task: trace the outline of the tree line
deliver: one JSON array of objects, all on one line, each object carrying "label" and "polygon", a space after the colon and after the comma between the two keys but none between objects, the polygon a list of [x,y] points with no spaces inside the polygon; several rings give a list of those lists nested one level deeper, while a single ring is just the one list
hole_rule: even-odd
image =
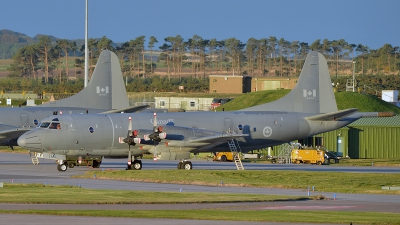
[{"label": "tree line", "polygon": [[[357,74],[369,75],[390,74],[399,74],[400,68],[399,47],[386,44],[380,48],[375,50],[361,44],[350,44],[343,39],[330,41],[326,39],[322,40],[319,39],[310,44],[297,41],[290,41],[272,36],[260,39],[250,38],[244,43],[235,38],[220,40],[213,39],[209,40],[197,35],[185,40],[178,35],[164,38],[164,42],[155,50],[155,45],[159,41],[152,35],[147,43],[144,35],[126,42],[117,45],[105,36],[100,39],[88,39],[90,75],[93,71],[95,63],[102,49],[108,49],[113,51],[118,55],[123,74],[129,79],[138,78],[149,78],[156,75],[165,75],[168,79],[175,78],[179,80],[187,76],[197,79],[205,79],[211,74],[224,74],[247,75],[257,77],[273,76],[288,77],[294,77],[299,75],[306,56],[310,50],[317,50],[326,57],[331,75],[351,75],[353,71]],[[37,79],[39,69],[44,75],[44,83],[49,83],[49,76],[61,83],[67,81],[70,68],[83,68],[83,61],[81,57],[75,58],[73,65],[69,64],[69,56],[83,53],[84,49],[83,44],[79,49],[75,42],[64,39],[60,39],[54,42],[47,36],[41,36],[37,44],[33,44],[23,47],[13,56],[14,62],[9,69],[11,77],[23,77]]]},{"label": "tree line", "polygon": [[[173,78],[168,79],[166,76],[153,76],[145,79],[129,79],[126,88],[126,92],[181,92],[179,91],[188,92],[208,92],[209,84],[209,79],[196,79],[192,77],[182,77],[181,79]],[[5,78],[0,80],[0,94],[19,92],[38,94],[49,93],[65,93],[70,94],[80,92],[84,87],[84,81],[82,77],[78,77],[77,79],[72,79],[65,81],[62,83],[45,83],[40,80],[36,79]],[[184,90],[179,90],[179,86],[183,86]]]}]

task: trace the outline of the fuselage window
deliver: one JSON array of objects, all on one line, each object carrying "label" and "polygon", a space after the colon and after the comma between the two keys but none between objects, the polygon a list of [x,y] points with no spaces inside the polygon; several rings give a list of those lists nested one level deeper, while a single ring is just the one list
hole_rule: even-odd
[{"label": "fuselage window", "polygon": [[93,127],[89,127],[89,131],[90,133],[94,133],[94,128]]},{"label": "fuselage window", "polygon": [[243,130],[243,125],[241,124],[239,124],[238,127],[239,130]]}]

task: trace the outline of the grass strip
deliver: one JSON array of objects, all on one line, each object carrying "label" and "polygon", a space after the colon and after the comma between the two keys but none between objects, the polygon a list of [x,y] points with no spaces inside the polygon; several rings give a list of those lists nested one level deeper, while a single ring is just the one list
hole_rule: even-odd
[{"label": "grass strip", "polygon": [[340,193],[386,194],[392,194],[399,195],[400,191],[390,190],[382,190],[382,186],[400,186],[400,179],[398,179],[398,174],[382,173],[345,173],[309,171],[271,171],[265,170],[261,171],[251,170],[238,171],[226,170],[149,170],[133,171],[113,170],[106,170],[104,171],[89,171],[84,174],[73,176],[75,178],[93,178],[95,174],[97,179],[106,179],[147,182],[185,184],[218,186],[222,183],[226,186],[251,187],[284,188],[305,189],[314,186],[316,191]]},{"label": "grass strip", "polygon": [[299,200],[310,199],[302,196],[287,196],[271,195],[249,194],[221,193],[204,193],[180,192],[180,189],[175,192],[161,192],[139,191],[113,190],[109,190],[87,189],[76,186],[57,186],[38,184],[10,184],[6,183],[0,190],[0,203],[36,204],[154,204],[167,203],[171,204],[186,203],[217,203],[240,202],[259,202],[276,201]]},{"label": "grass strip", "polygon": [[234,210],[218,210],[209,209],[205,210],[17,210],[0,210],[0,213],[25,214],[55,215],[64,216],[81,216],[104,217],[148,218],[182,219],[205,220],[243,221],[274,222],[311,223],[337,223],[350,224],[351,221],[354,224],[382,224],[391,225],[400,224],[400,214],[396,213],[364,212],[338,211],[319,211],[269,210],[250,210],[246,211]]}]

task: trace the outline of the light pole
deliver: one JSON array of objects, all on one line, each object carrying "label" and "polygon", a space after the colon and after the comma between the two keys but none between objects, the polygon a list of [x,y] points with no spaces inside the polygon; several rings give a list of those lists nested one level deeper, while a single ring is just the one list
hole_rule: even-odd
[{"label": "light pole", "polygon": [[355,92],[355,67],[356,61],[353,61],[353,92]]}]

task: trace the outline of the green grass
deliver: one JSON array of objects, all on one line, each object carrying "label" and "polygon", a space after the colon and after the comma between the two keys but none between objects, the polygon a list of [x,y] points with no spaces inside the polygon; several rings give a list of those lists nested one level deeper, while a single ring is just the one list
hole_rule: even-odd
[{"label": "green grass", "polygon": [[312,171],[314,172],[302,171],[253,171],[243,171],[193,170],[189,171],[181,170],[149,170],[133,171],[110,170],[106,171],[89,171],[82,175],[72,176],[75,178],[93,178],[95,173],[97,179],[107,179],[148,182],[184,184],[203,185],[219,185],[222,183],[226,186],[251,187],[286,188],[307,189],[308,186],[314,186],[317,191],[341,193],[389,194],[400,194],[400,191],[393,191],[381,190],[382,186],[400,186],[400,181],[397,174],[357,173],[346,173],[324,172]]},{"label": "green grass", "polygon": [[39,184],[13,184],[5,183],[3,188],[0,189],[0,203],[36,204],[144,204],[167,203],[171,204],[182,203],[212,203],[235,202],[258,202],[290,200],[302,200],[308,198],[303,196],[298,197],[294,196],[263,195],[255,194],[242,194],[238,195],[233,193],[188,193],[183,189],[181,193],[179,188],[176,192],[160,192],[138,191],[110,190],[84,189],[77,186],[58,186]]},{"label": "green grass", "polygon": [[6,146],[0,146],[0,152],[13,153],[20,153],[27,154],[29,153],[28,150],[22,148],[18,146],[13,147],[14,149],[13,151],[10,147]]},{"label": "green grass", "polygon": [[398,114],[400,113],[400,108],[396,106],[382,100],[377,97],[372,95],[362,94],[350,92],[336,92],[335,96],[339,110],[350,108],[358,108],[362,112],[384,112],[389,111]]},{"label": "green grass", "polygon": [[13,60],[11,59],[0,59],[0,71],[7,71],[7,70],[13,62]]},{"label": "green grass", "polygon": [[223,108],[227,111],[232,111],[258,105],[276,100],[282,97],[290,92],[290,90],[268,90],[264,91],[254,92],[242,94],[237,97],[233,100],[227,103],[222,106],[217,108],[217,111],[222,111],[222,107]]},{"label": "green grass", "polygon": [[382,166],[389,167],[400,167],[400,159],[350,159],[345,158],[341,159],[339,164],[331,163],[330,166],[369,166],[384,167]]},{"label": "green grass", "polygon": [[336,223],[348,224],[351,222],[354,224],[378,224],[395,225],[400,224],[400,214],[396,213],[362,212],[340,211],[342,212],[328,211],[296,211],[292,210],[288,211],[282,210],[248,210],[244,211],[236,210],[229,211],[225,210],[220,210],[211,209],[207,210],[125,210],[17,210],[0,210],[0,213],[27,214],[55,215],[64,216],[82,216],[105,217],[143,218],[157,218],[180,219],[207,220],[244,221],[273,222],[310,223]]},{"label": "green grass", "polygon": [[[337,103],[338,109],[341,110],[349,108],[358,108],[360,112],[393,112],[399,115],[400,111],[400,108],[395,106],[380,99],[375,96],[350,92],[336,92],[335,96]],[[253,92],[240,95],[233,100],[223,105],[223,107],[226,111],[230,111],[237,110],[273,101],[278,99],[284,96],[290,92],[290,90],[278,90],[276,91],[269,90],[265,91]],[[222,107],[218,107],[217,110],[222,112]]]},{"label": "green grass", "polygon": [[[307,197],[279,196],[273,195],[251,194],[197,193],[173,192],[122,191],[116,190],[103,190],[87,189],[74,186],[55,186],[39,184],[10,184],[6,183],[0,190],[0,203],[6,203],[29,204],[154,204],[167,203],[171,204],[188,203],[194,203],[198,204],[205,203],[238,202],[262,202],[292,200],[301,200],[308,199]],[[206,220],[249,221],[271,222],[314,223],[346,223],[353,222],[353,224],[400,224],[400,213],[394,213],[347,211],[328,211],[320,210],[316,211],[290,210],[237,210],[233,208],[223,209],[215,209],[189,210],[0,210],[0,214],[30,214],[76,216],[109,217],[144,218],[158,218],[181,219]]]}]

